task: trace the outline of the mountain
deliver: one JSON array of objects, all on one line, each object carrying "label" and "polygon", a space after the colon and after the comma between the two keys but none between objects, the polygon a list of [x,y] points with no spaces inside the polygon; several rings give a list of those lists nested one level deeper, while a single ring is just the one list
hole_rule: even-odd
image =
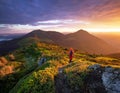
[{"label": "mountain", "polygon": [[37,30],[33,31],[29,33],[22,38],[26,38],[31,37],[33,38],[34,37],[40,39],[40,41],[48,42],[59,43],[60,41],[61,40],[65,38],[63,34],[58,32],[52,31],[46,31],[40,30]]},{"label": "mountain", "polygon": [[119,45],[120,47],[120,41],[119,43],[120,39],[120,32],[110,31],[112,32],[92,32],[93,35],[103,40],[109,44],[112,44],[112,46],[117,47],[119,49],[120,49]]},{"label": "mountain", "polygon": [[7,41],[4,41],[0,42],[0,55],[4,55],[20,47],[18,43],[20,41],[20,37],[19,39],[15,39]]},{"label": "mountain", "polygon": [[25,33],[12,33],[14,34],[10,33],[12,34],[8,33],[3,33],[5,34],[1,33],[3,34],[0,33],[0,42],[3,41],[7,41],[17,38],[21,37],[25,35]]},{"label": "mountain", "polygon": [[[86,31],[82,30],[80,30],[74,33],[72,33],[65,35],[61,33],[53,31],[46,31],[40,30],[37,30],[33,31],[18,39],[16,39],[9,41],[1,43],[0,44],[0,48],[0,53],[2,53],[5,51],[9,51],[11,50],[11,51],[15,49],[21,45],[22,44],[20,43],[26,39],[30,38],[39,40],[43,42],[51,43],[60,45],[61,46],[69,48],[69,47],[73,47],[74,49],[78,49],[82,52],[85,52],[97,54],[106,54],[113,53],[117,52],[117,49],[113,48],[112,46],[108,44],[104,41],[90,34]],[[1,51],[1,50],[5,50],[3,51]]]},{"label": "mountain", "polygon": [[104,54],[109,53],[116,52],[116,49],[112,47],[112,46],[108,44],[104,41],[90,34],[86,31],[82,30],[81,30],[77,31],[77,32],[66,35],[67,38],[66,39],[64,42],[68,42],[64,44],[67,46],[70,46],[80,50],[84,52],[92,53],[99,54]]}]

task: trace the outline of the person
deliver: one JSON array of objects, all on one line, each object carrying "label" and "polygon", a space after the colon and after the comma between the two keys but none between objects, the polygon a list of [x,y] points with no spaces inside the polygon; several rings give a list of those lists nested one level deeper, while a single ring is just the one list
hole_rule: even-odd
[{"label": "person", "polygon": [[69,55],[69,62],[72,62],[72,60],[74,52],[73,48],[70,48]]}]

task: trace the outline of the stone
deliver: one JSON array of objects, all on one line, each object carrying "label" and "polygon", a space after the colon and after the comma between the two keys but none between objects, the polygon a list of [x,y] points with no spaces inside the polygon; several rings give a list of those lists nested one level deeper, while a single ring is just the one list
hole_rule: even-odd
[{"label": "stone", "polygon": [[103,84],[105,87],[105,88],[108,92],[109,93],[120,93],[120,74],[119,76],[120,72],[118,71],[117,71],[111,67],[107,68],[109,67],[105,68],[105,72],[103,72],[102,77]]},{"label": "stone", "polygon": [[111,67],[109,66],[108,66],[109,67],[105,67],[105,72],[111,72],[115,70]]},{"label": "stone", "polygon": [[102,67],[98,64],[94,64],[96,65],[89,66],[88,69],[92,70],[96,70]]},{"label": "stone", "polygon": [[46,57],[45,59],[44,57],[40,59],[38,63],[39,67],[40,66],[46,61]]}]

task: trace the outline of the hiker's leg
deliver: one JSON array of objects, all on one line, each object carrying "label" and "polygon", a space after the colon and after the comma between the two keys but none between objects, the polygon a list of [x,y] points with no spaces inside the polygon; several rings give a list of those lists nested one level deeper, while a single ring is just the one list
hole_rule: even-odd
[{"label": "hiker's leg", "polygon": [[70,58],[69,62],[70,64],[71,60]]},{"label": "hiker's leg", "polygon": [[72,62],[72,58],[70,58],[69,62],[71,63]]}]

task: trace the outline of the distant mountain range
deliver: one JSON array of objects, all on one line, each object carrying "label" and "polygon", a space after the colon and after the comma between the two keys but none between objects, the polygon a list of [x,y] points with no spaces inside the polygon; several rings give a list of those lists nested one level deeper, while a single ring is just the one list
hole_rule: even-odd
[{"label": "distant mountain range", "polygon": [[105,33],[101,32],[92,32],[93,35],[103,40],[109,44],[112,44],[113,47],[117,47],[120,51],[120,32],[114,32],[116,31],[112,32],[103,32]]},{"label": "distant mountain range", "polygon": [[72,33],[65,35],[61,33],[53,31],[47,31],[39,30],[35,30],[27,34],[22,37],[9,41],[1,42],[0,45],[0,54],[7,53],[5,52],[11,51],[19,47],[19,43],[25,39],[30,38],[36,38],[43,42],[58,44],[58,45],[69,48],[72,47],[75,49],[79,49],[81,52],[85,52],[95,54],[107,54],[114,53],[118,52],[118,50],[110,45],[108,44],[104,41],[90,34],[86,31],[82,30],[80,30],[74,33]]},{"label": "distant mountain range", "polygon": [[6,33],[4,34],[0,34],[0,42],[3,41],[8,41],[22,36],[26,34],[21,33],[23,34],[19,33],[14,34]]}]

